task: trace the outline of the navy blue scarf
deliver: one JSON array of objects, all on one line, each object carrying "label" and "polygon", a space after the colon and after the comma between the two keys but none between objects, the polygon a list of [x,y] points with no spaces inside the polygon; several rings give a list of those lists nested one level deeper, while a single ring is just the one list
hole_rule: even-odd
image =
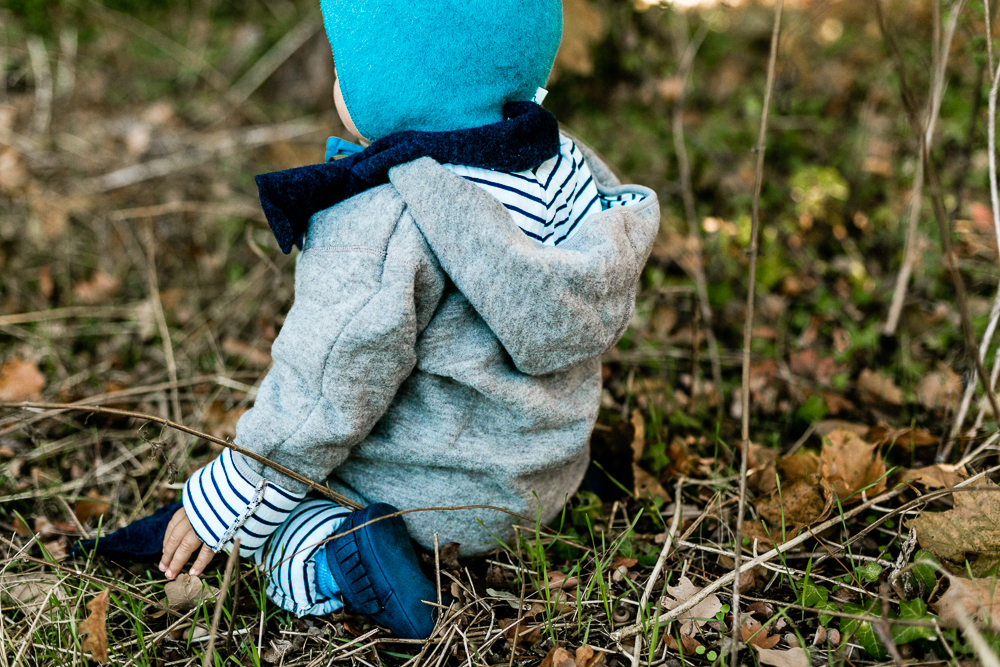
[{"label": "navy blue scarf", "polygon": [[281,251],[288,255],[294,245],[301,247],[310,216],[368,189],[388,182],[388,172],[393,167],[428,155],[440,163],[450,163],[509,172],[519,172],[534,168],[558,153],[560,144],[557,121],[549,112],[532,102],[513,102],[503,108],[505,120],[485,126],[450,132],[403,131],[380,139],[362,151],[335,161],[274,172],[256,176],[261,204]]}]

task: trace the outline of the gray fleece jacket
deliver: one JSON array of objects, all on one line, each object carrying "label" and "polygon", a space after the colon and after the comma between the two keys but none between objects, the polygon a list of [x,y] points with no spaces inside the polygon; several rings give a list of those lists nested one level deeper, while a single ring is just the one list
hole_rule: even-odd
[{"label": "gray fleece jacket", "polygon": [[[477,504],[498,506],[549,522],[581,481],[589,459],[589,438],[597,416],[601,386],[600,355],[620,340],[633,312],[636,285],[658,230],[659,208],[654,192],[638,185],[623,186],[593,153],[581,146],[603,199],[632,202],[592,213],[575,235],[558,247],[542,246],[523,234],[497,199],[427,157],[391,169],[389,181],[313,216],[296,269],[295,301],[272,348],[273,366],[261,385],[254,406],[238,422],[236,443],[363,503],[386,502],[402,509]],[[415,512],[404,517],[413,538],[428,548],[437,532],[442,543],[459,541],[463,555],[487,552],[512,536],[512,517],[493,510]],[[270,482],[295,495],[303,495],[303,485],[236,453],[232,458],[243,480],[259,490]],[[245,507],[234,508],[241,523],[269,502],[260,494]]]}]

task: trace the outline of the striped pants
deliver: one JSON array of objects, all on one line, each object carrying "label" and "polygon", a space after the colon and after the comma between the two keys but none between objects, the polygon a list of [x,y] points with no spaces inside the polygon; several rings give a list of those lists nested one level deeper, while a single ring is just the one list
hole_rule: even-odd
[{"label": "striped pants", "polygon": [[310,499],[301,503],[276,530],[266,546],[254,552],[253,561],[262,566],[267,574],[266,593],[275,604],[299,617],[306,615],[323,615],[340,610],[343,605],[326,562],[325,542],[340,526],[351,511],[329,500],[323,499]]}]

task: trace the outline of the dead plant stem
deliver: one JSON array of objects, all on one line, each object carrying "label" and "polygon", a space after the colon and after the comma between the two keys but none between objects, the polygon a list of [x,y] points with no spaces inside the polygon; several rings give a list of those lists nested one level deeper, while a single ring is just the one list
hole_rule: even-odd
[{"label": "dead plant stem", "polygon": [[227,562],[221,588],[218,593],[209,635],[202,661],[202,667],[210,667],[214,661],[215,644],[221,619],[233,572],[239,557],[240,545],[240,538],[236,537],[233,541],[232,547]]},{"label": "dead plant stem", "polygon": [[733,616],[733,635],[730,664],[737,666],[740,647],[742,643],[739,598],[739,575],[741,565],[743,520],[746,505],[748,460],[750,449],[750,369],[757,263],[759,251],[760,203],[769,112],[773,94],[783,6],[783,0],[776,0],[767,74],[757,142],[755,147],[756,157],[754,185],[751,218],[751,233],[748,251],[750,265],[749,269],[746,312],[744,326],[742,370],[741,403],[742,408],[739,498],[736,518],[734,556],[734,570],[738,575],[734,577],[732,610]]},{"label": "dead plant stem", "polygon": [[696,54],[709,30],[709,21],[704,21],[692,40],[688,38],[686,22],[680,26],[682,14],[672,13],[679,61],[677,77],[680,81],[680,91],[674,103],[672,113],[672,132],[681,183],[681,189],[688,229],[691,269],[696,285],[701,317],[704,323],[715,390],[718,396],[717,406],[720,415],[723,408],[721,365],[719,348],[713,325],[713,314],[708,296],[702,251],[702,240],[696,214],[689,157],[687,152],[683,121],[687,87]]}]

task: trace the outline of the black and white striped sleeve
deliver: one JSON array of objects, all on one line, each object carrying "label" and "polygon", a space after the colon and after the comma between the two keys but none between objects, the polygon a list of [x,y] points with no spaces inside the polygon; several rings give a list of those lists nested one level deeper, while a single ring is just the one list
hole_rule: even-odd
[{"label": "black and white striped sleeve", "polygon": [[240,555],[247,558],[261,548],[270,536],[305,498],[305,492],[295,493],[286,490],[255,473],[244,463],[242,455],[226,448],[213,462],[194,473],[185,485],[183,493],[183,505],[188,519],[199,538],[214,551],[229,550],[233,539],[238,536],[241,540]]}]

